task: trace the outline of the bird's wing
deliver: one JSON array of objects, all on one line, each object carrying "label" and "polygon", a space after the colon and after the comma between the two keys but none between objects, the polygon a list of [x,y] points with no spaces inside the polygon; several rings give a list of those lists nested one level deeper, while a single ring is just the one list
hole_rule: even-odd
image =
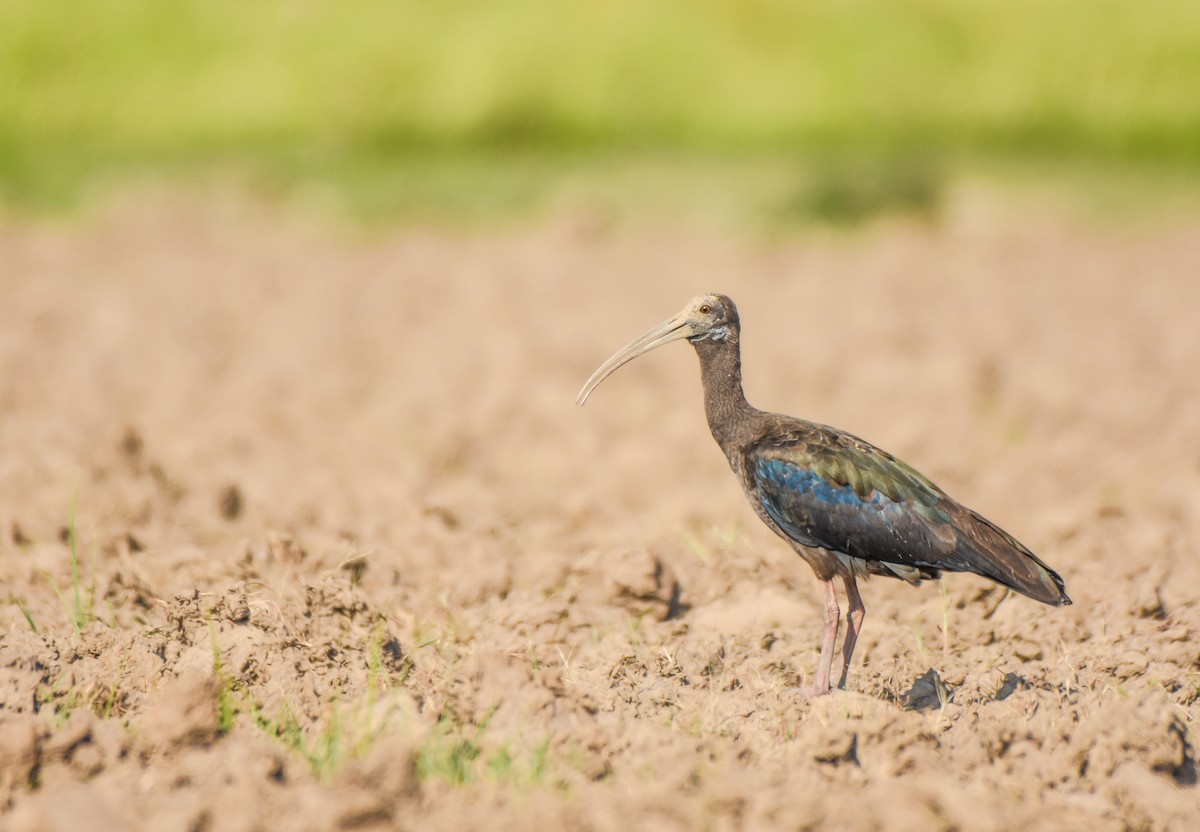
[{"label": "bird's wing", "polygon": [[796,434],[765,439],[750,449],[747,462],[755,496],[775,523],[790,537],[802,545],[841,552],[865,560],[936,569],[964,567],[954,562],[957,536],[945,504],[951,502],[938,487],[908,465],[864,441],[838,431],[815,427]]},{"label": "bird's wing", "polygon": [[1017,540],[981,516],[951,499],[925,476],[892,455],[856,437],[822,426],[806,424],[793,430],[772,433],[749,448],[745,462],[753,493],[767,514],[783,532],[801,545],[839,552],[867,561],[936,570],[965,571],[981,574],[1049,605],[1070,604],[1060,576]]}]

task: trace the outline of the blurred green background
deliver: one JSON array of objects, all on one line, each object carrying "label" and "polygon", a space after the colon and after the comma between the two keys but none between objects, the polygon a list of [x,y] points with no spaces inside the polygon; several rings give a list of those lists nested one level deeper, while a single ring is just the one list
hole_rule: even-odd
[{"label": "blurred green background", "polygon": [[679,185],[707,193],[766,192],[779,213],[854,218],[879,204],[926,211],[951,172],[1017,163],[1050,169],[1177,171],[1186,178],[1200,170],[1200,3],[1195,0],[615,0],[593,4],[555,0],[414,2],[410,0],[8,0],[0,5],[0,195],[11,207],[58,210],[129,179],[209,180],[218,173],[269,193],[320,195],[365,216],[420,212],[486,216],[535,205],[565,181],[652,194]]}]

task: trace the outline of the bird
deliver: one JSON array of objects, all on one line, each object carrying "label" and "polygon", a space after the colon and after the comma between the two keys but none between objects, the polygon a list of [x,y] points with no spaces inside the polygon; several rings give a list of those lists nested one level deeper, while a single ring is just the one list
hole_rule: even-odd
[{"label": "bird", "polygon": [[822,648],[812,683],[797,690],[804,696],[822,696],[832,692],[833,662],[841,615],[835,581],[842,582],[848,605],[837,687],[845,689],[852,657],[864,622],[865,607],[856,581],[883,575],[917,585],[926,580],[939,580],[943,572],[974,573],[1050,606],[1071,605],[1062,577],[1018,540],[976,512],[951,498],[928,478],[893,455],[849,433],[825,425],[758,409],[747,403],[742,384],[740,317],[729,296],[705,293],[693,298],[681,311],[643,334],[606,360],[585,383],[575,400],[582,406],[599,384],[632,359],[670,342],[687,338],[699,357],[707,423],[757,516],[810,566],[823,587],[824,605]]}]

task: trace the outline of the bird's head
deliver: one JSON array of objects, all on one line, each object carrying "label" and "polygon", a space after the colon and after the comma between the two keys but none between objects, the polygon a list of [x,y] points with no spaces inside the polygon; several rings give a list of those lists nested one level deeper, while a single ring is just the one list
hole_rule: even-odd
[{"label": "bird's head", "polygon": [[680,312],[651,329],[613,355],[593,373],[579,393],[576,400],[581,406],[601,382],[617,369],[640,355],[666,343],[685,338],[697,345],[706,342],[727,342],[738,335],[739,321],[736,307],[731,299],[725,295],[706,293],[693,298]]}]

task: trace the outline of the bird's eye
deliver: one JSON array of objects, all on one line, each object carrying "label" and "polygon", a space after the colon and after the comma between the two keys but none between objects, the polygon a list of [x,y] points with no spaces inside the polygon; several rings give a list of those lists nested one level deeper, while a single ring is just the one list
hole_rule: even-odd
[{"label": "bird's eye", "polygon": [[712,310],[711,306],[707,304],[700,305],[699,312],[705,315],[710,314]]}]

